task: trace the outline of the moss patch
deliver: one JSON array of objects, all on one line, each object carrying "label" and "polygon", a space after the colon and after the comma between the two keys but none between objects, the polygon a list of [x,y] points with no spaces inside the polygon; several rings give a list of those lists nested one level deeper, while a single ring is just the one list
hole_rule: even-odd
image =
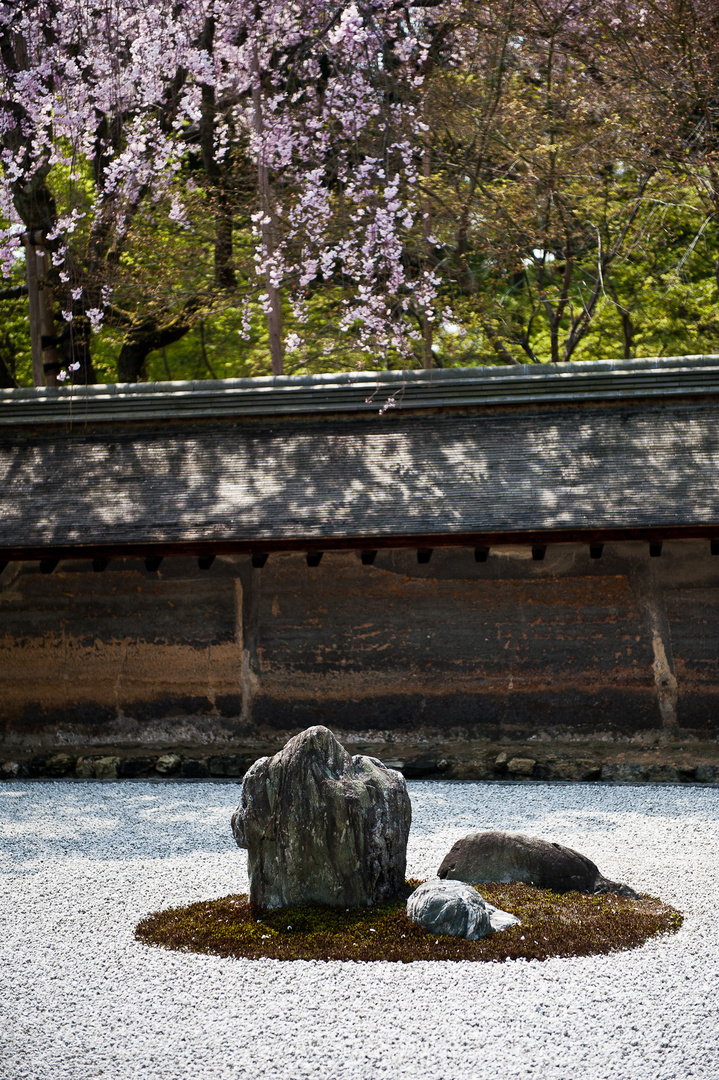
[{"label": "moss patch", "polygon": [[[517,915],[523,925],[491,935],[477,942],[426,933],[406,917],[404,900],[373,909],[341,911],[318,905],[285,908],[268,913],[252,912],[246,895],[234,895],[150,914],[136,926],[136,938],[140,941],[177,950],[253,959],[386,961],[447,960],[500,961],[519,958],[543,960],[555,956],[587,956],[636,947],[659,934],[677,931],[683,920],[680,913],[656,899],[644,896],[639,901],[615,895],[592,896],[576,893],[557,894],[521,883],[481,885],[481,895],[498,907]],[[408,892],[420,883],[412,881]]]}]

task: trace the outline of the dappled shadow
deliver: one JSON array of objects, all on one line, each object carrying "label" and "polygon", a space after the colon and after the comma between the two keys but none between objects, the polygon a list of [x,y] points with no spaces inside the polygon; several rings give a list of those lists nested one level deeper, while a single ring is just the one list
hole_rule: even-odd
[{"label": "dappled shadow", "polygon": [[719,518],[719,406],[689,404],[482,412],[435,417],[395,414],[371,420],[308,422],[285,419],[271,426],[228,421],[194,425],[182,420],[154,426],[111,425],[56,434],[4,434],[0,446],[0,546],[211,542],[271,539],[286,540],[584,528],[633,528],[712,523]]}]

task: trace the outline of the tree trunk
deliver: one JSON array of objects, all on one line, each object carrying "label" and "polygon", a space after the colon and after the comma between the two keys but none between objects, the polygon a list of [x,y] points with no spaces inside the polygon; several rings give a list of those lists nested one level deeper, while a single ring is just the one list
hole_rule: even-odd
[{"label": "tree trunk", "polygon": [[[97,383],[97,378],[92,361],[90,346],[91,334],[91,327],[87,318],[76,317],[70,326],[61,336],[58,342],[61,349],[61,363],[68,371],[73,385],[93,385]],[[71,365],[79,362],[80,368],[74,371],[69,370]]]},{"label": "tree trunk", "polygon": [[28,292],[29,321],[31,345],[33,385],[37,387],[45,386],[45,382],[42,367],[43,361],[41,339],[40,312],[40,303],[35,242],[35,234],[27,231],[22,238],[24,244]]},{"label": "tree trunk", "polygon": [[[233,225],[230,200],[225,189],[225,176],[223,167],[218,163],[215,154],[216,116],[217,110],[214,84],[206,83],[201,85],[200,143],[203,166],[206,175],[216,194],[215,215],[215,231],[214,274],[216,288],[233,291],[236,287],[236,277],[232,261],[233,255]],[[198,44],[212,56],[214,49],[215,18],[207,15]]]},{"label": "tree trunk", "polygon": [[268,296],[268,311],[267,315],[271,358],[273,375],[283,375],[282,320],[281,295],[272,278],[271,260],[275,250],[274,226],[270,195],[269,172],[265,162],[261,139],[264,128],[262,107],[259,61],[256,49],[253,58],[253,84],[252,95],[253,99],[255,132],[260,142],[258,154],[258,185],[262,207],[261,232],[264,251],[267,260],[265,268],[265,285]]},{"label": "tree trunk", "polygon": [[[423,317],[423,367],[427,370],[433,367],[433,354],[432,350],[433,338],[433,324],[429,317],[429,312],[425,306]],[[429,272],[430,266],[429,252],[430,244],[431,226],[429,193],[425,191],[425,196],[423,200],[423,223],[422,227],[425,252],[425,271]],[[426,141],[423,155],[423,178],[427,184],[431,175],[431,152],[429,141]]]},{"label": "tree trunk", "polygon": [[39,289],[39,316],[42,350],[42,366],[46,386],[57,386],[61,366],[57,355],[55,325],[53,311],[53,297],[51,288],[47,278],[48,269],[47,262],[47,256],[44,248],[35,248],[37,263],[37,273]]},{"label": "tree trunk", "polygon": [[423,365],[424,369],[432,369],[434,361],[434,355],[432,350],[433,338],[433,327],[425,311],[423,318]]},{"label": "tree trunk", "polygon": [[218,197],[218,203],[216,209],[215,234],[215,253],[214,258],[215,284],[218,289],[233,291],[236,287],[236,276],[233,264],[233,222],[229,201],[225,192],[221,191]]},{"label": "tree trunk", "polygon": [[181,339],[191,328],[189,322],[179,321],[163,327],[158,327],[155,320],[149,320],[139,326],[130,328],[122,345],[118,359],[118,381],[128,383],[143,381],[146,377],[146,362],[149,354]]},{"label": "tree trunk", "polygon": [[145,367],[147,356],[151,350],[143,341],[127,340],[122,345],[118,360],[118,368],[117,377],[119,383],[135,383],[145,380]]},{"label": "tree trunk", "polygon": [[6,389],[15,388],[17,384],[11,373],[4,359],[0,355],[0,389]]}]

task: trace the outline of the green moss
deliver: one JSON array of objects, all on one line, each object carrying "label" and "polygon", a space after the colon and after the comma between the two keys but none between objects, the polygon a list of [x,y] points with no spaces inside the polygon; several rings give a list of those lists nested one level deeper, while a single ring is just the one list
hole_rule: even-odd
[{"label": "green moss", "polygon": [[[263,913],[252,911],[246,895],[235,895],[151,914],[136,926],[137,940],[178,950],[254,959],[387,961],[444,960],[502,961],[521,958],[543,960],[553,956],[587,956],[637,947],[656,935],[677,931],[683,922],[680,912],[647,895],[638,900],[613,895],[592,896],[576,893],[557,894],[518,883],[481,885],[481,895],[496,906],[519,916],[522,925],[491,935],[477,942],[428,934],[407,919],[404,900],[371,909],[340,911],[320,905],[296,906]],[[408,891],[420,884],[410,880]]]}]

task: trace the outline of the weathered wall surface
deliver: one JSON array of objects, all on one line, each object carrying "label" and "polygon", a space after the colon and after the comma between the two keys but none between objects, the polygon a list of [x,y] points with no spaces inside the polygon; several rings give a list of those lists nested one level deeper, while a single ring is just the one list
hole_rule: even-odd
[{"label": "weathered wall surface", "polygon": [[0,716],[3,754],[29,754],[61,748],[229,748],[275,738],[313,723],[327,723],[354,741],[405,738],[513,743],[534,739],[622,741],[658,737],[715,740],[719,733],[719,558],[711,557],[707,541],[666,543],[661,558],[650,558],[647,544],[607,544],[601,560],[590,560],[586,545],[549,547],[544,562],[534,562],[527,548],[493,550],[486,564],[476,563],[471,549],[437,549],[428,565],[418,565],[415,551],[380,551],[373,566],[363,566],[357,553],[326,553],[319,567],[309,568],[301,554],[273,555],[260,571],[244,557],[217,559],[208,572],[190,558],[166,559],[157,573],[147,573],[141,560],[119,560],[98,574],[86,563],[63,562],[52,575],[41,575],[35,563],[9,566],[0,578]]},{"label": "weathered wall surface", "polygon": [[180,573],[171,566],[169,575],[147,574],[139,561],[132,565],[128,562],[102,574],[93,573],[88,564],[66,562],[53,575],[43,575],[30,563],[5,572],[0,582],[0,714],[5,748],[26,751],[56,746],[129,745],[167,745],[230,739],[235,727],[227,719],[239,716],[242,706],[241,586],[239,579]]},{"label": "weathered wall surface", "polygon": [[719,724],[719,588],[715,585],[681,589],[668,588],[666,592],[667,615],[670,627],[672,652],[677,684],[677,715],[679,726],[716,731]]},{"label": "weathered wall surface", "polygon": [[506,578],[474,569],[471,551],[440,557],[420,575],[414,552],[379,557],[377,567],[367,568],[340,555],[327,555],[324,575],[313,578],[291,558],[279,559],[263,573],[258,609],[258,677],[252,713],[260,722],[304,725],[320,719],[348,729],[427,727],[479,738],[526,737],[541,728],[628,731],[657,725],[651,649],[630,583],[622,576],[553,575],[530,560],[504,556]]}]

